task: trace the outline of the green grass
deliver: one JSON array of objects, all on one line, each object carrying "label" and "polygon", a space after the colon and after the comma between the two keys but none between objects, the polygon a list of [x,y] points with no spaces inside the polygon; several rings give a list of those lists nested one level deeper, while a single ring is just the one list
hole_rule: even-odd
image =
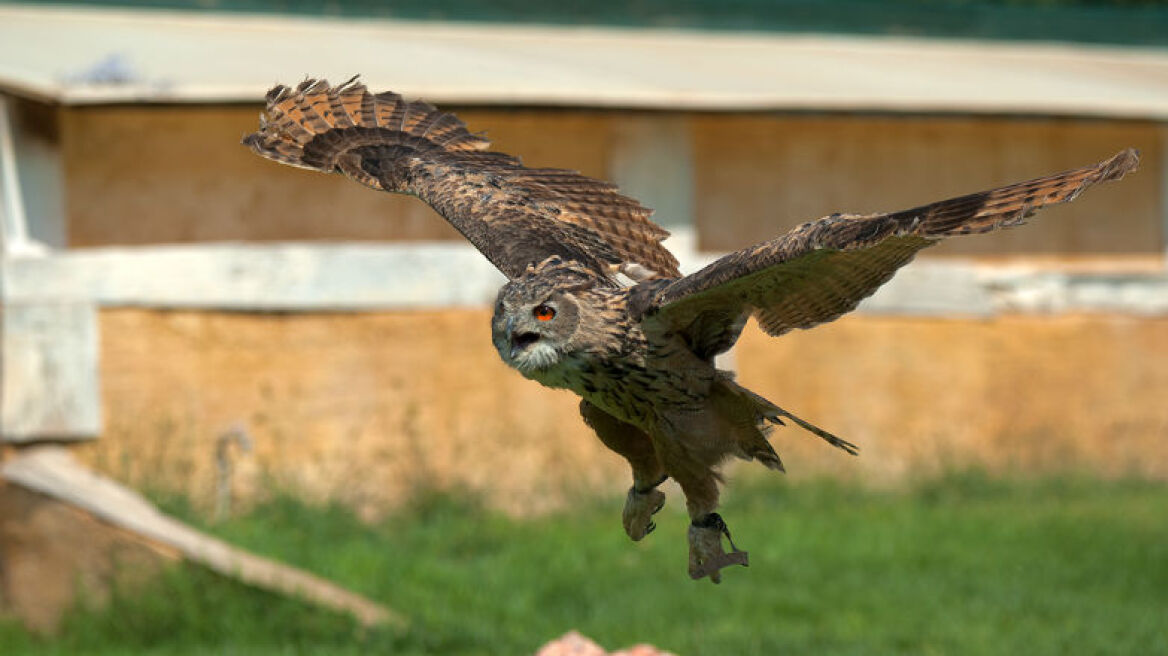
[{"label": "green grass", "polygon": [[[640,544],[629,543],[619,528],[620,499],[582,502],[578,512],[535,520],[510,520],[462,499],[430,495],[378,525],[364,525],[340,508],[310,508],[283,498],[216,528],[214,532],[244,546],[320,573],[405,613],[413,620],[407,631],[360,631],[347,618],[243,586],[193,567],[178,567],[142,594],[117,596],[106,610],[72,612],[60,639],[36,640],[10,623],[0,625],[0,654],[530,654],[543,642],[574,627],[610,649],[646,641],[681,654],[1168,654],[1168,485],[1140,482],[1105,482],[1077,477],[1024,481],[965,474],[923,483],[902,491],[876,491],[825,482],[791,485],[781,478],[737,482],[723,511],[738,544],[750,551],[752,567],[727,571],[721,586],[688,580],[681,498],[673,492],[656,533]],[[167,507],[181,517],[193,514],[179,502]]]}]

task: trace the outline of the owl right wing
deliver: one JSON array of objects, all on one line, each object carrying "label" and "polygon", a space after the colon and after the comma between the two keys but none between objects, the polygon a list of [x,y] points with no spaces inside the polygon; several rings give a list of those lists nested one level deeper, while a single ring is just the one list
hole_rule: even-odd
[{"label": "owl right wing", "polygon": [[797,328],[807,328],[833,320],[855,308],[920,251],[949,236],[981,233],[1019,225],[1044,206],[1071,201],[1087,188],[1101,182],[1119,179],[1138,166],[1138,152],[1129,148],[1098,164],[896,212],[867,215],[834,215],[803,224],[781,237],[726,255],[696,273],[674,281],[654,281],[634,288],[631,309],[635,319],[639,317],[647,333],[681,333],[696,354],[706,359],[731,348],[752,313],[768,335],[777,336]]},{"label": "owl right wing", "polygon": [[259,131],[245,137],[243,143],[261,156],[296,167],[343,174],[374,189],[417,195],[445,218],[509,278],[519,277],[527,268],[553,255],[576,261],[606,277],[621,272],[636,280],[678,276],[677,261],[660,243],[669,233],[649,220],[652,211],[618,192],[614,185],[565,170],[525,168],[512,156],[486,150],[491,143],[482,135],[469,132],[461,120],[422,101],[406,102],[394,92],[371,94],[355,78],[335,87],[322,80],[307,80],[294,89],[280,85],[269,91]]}]

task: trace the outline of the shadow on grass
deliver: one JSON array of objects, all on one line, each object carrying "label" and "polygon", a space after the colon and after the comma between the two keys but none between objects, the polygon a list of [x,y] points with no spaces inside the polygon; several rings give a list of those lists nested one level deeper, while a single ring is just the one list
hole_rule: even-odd
[{"label": "shadow on grass", "polygon": [[[575,512],[527,520],[500,516],[465,495],[423,492],[406,509],[375,524],[365,524],[340,506],[311,507],[285,495],[209,530],[237,544],[321,574],[402,612],[413,620],[405,632],[361,631],[350,619],[253,589],[189,566],[175,568],[144,592],[117,595],[105,609],[72,612],[60,638],[37,641],[11,625],[0,625],[2,653],[304,654],[525,654],[568,629],[578,629],[611,649],[646,641],[680,654],[867,653],[1167,653],[1168,641],[1162,625],[1168,602],[1168,485],[1143,481],[1102,481],[1082,475],[1023,480],[962,471],[897,490],[876,490],[824,480],[790,485],[780,478],[738,481],[723,513],[741,546],[751,552],[752,568],[727,572],[721,587],[686,577],[686,520],[679,495],[672,493],[656,533],[641,543],[630,543],[619,528],[620,499],[581,499]],[[166,510],[199,525],[200,520],[182,500],[161,500]]]}]

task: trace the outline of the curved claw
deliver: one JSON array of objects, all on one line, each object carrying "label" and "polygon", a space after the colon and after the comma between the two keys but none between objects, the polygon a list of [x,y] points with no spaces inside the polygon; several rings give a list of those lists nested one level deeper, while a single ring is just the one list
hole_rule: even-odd
[{"label": "curved claw", "polygon": [[[748,553],[737,549],[730,537],[729,531],[721,517],[716,513],[711,513],[698,520],[694,520],[689,528],[688,534],[690,546],[689,574],[694,581],[708,576],[713,583],[721,583],[720,570],[734,565],[749,566]],[[722,546],[721,539],[724,534],[731,547],[731,552],[725,552]]]},{"label": "curved claw", "polygon": [[656,488],[643,492],[638,492],[634,486],[629,489],[627,500],[622,516],[623,525],[627,534],[632,540],[637,541],[642,539],[656,528],[655,523],[651,520],[651,516],[661,510],[665,502],[665,494]]}]

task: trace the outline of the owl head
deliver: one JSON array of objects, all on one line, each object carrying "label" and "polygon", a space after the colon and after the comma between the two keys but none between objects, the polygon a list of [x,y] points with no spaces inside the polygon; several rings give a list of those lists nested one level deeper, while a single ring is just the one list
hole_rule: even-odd
[{"label": "owl head", "polygon": [[531,374],[554,367],[571,351],[580,321],[579,300],[575,293],[591,286],[597,281],[594,273],[571,262],[564,263],[559,257],[553,257],[529,268],[523,275],[509,282],[498,292],[492,324],[492,334],[494,345],[505,363],[525,374]]}]

